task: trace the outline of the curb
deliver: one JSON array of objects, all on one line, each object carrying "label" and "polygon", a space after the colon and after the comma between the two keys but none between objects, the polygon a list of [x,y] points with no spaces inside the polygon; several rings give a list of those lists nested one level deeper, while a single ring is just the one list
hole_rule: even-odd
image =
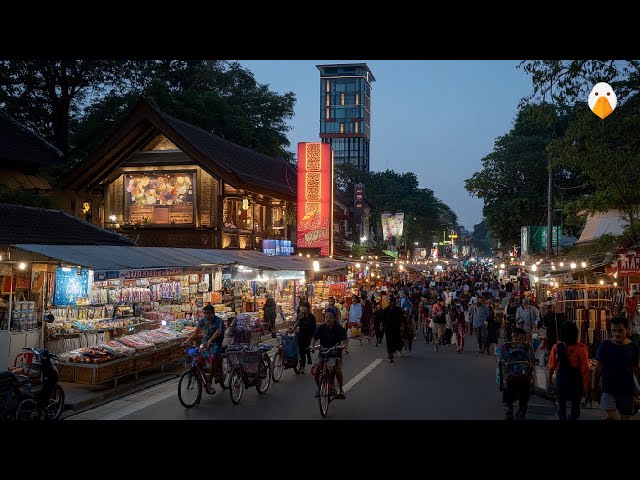
[{"label": "curb", "polygon": [[[75,402],[65,404],[65,409],[60,418],[63,419],[79,414],[83,412],[100,406],[104,404],[134,393],[144,390],[179,377],[183,370],[182,368],[179,373],[161,373],[151,376],[147,379],[129,384],[122,384],[112,388],[96,394],[89,398]],[[270,333],[262,336],[258,344],[275,345],[276,339],[272,338]],[[288,326],[278,331],[281,332],[288,330]],[[178,360],[174,363],[183,362],[183,360]],[[170,366],[173,362],[166,364]]]}]

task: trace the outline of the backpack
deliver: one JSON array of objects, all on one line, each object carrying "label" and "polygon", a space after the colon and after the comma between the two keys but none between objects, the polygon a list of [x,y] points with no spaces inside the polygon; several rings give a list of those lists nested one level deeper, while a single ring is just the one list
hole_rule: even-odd
[{"label": "backpack", "polygon": [[526,342],[508,342],[504,344],[505,351],[502,360],[502,377],[508,389],[510,386],[524,383],[528,384],[531,380],[533,372],[533,362],[532,349],[530,344]]},{"label": "backpack", "polygon": [[298,356],[299,352],[296,335],[285,334],[282,338],[283,347],[285,358],[289,361],[295,360]]}]

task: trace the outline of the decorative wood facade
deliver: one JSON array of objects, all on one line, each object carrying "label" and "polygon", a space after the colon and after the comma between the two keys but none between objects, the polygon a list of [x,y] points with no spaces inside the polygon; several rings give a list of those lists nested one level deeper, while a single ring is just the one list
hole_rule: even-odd
[{"label": "decorative wood facade", "polygon": [[291,232],[295,235],[294,218],[290,213],[295,208],[297,177],[295,169],[284,160],[271,157],[237,145],[161,112],[142,99],[106,142],[70,172],[64,184],[65,208],[71,213],[133,238],[139,246],[177,246],[199,248],[259,248],[262,238],[290,238]]}]

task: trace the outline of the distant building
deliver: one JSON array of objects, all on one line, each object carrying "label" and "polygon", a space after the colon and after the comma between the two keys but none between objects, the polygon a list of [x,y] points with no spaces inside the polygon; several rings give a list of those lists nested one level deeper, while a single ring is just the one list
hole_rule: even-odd
[{"label": "distant building", "polygon": [[370,169],[371,84],[375,78],[365,63],[350,64],[316,65],[320,72],[320,136],[322,143],[330,143],[334,156],[334,165],[349,163],[366,172]]}]

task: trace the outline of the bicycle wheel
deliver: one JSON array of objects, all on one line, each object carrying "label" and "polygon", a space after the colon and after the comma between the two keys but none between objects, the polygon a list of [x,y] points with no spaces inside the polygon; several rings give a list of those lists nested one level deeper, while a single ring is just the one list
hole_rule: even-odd
[{"label": "bicycle wheel", "polygon": [[230,376],[230,380],[229,384],[231,400],[235,405],[239,404],[243,394],[244,389],[244,385],[242,377],[242,372],[240,367],[235,367],[232,371]]},{"label": "bicycle wheel", "polygon": [[63,412],[65,404],[65,395],[64,391],[60,385],[56,385],[54,391],[50,400],[49,405],[46,411],[46,420],[57,420]]},{"label": "bicycle wheel", "polygon": [[266,393],[270,385],[271,379],[271,361],[267,358],[262,358],[261,362],[261,366],[259,368],[259,373],[260,377],[256,386],[257,391],[261,394]]},{"label": "bicycle wheel", "polygon": [[329,399],[329,385],[327,377],[323,374],[320,374],[319,385],[319,398],[318,396],[320,411],[322,417],[326,417],[328,413]]},{"label": "bicycle wheel", "polygon": [[277,383],[281,379],[283,372],[284,368],[283,359],[283,353],[279,351],[274,356],[272,367],[272,377],[273,381]]},{"label": "bicycle wheel", "polygon": [[201,377],[193,368],[183,373],[180,378],[178,388],[178,395],[180,403],[186,408],[192,408],[200,402],[203,386]]},{"label": "bicycle wheel", "polygon": [[299,357],[297,360],[296,358],[296,362],[293,368],[295,373],[298,374],[302,371],[303,367],[302,366],[302,361]]}]

